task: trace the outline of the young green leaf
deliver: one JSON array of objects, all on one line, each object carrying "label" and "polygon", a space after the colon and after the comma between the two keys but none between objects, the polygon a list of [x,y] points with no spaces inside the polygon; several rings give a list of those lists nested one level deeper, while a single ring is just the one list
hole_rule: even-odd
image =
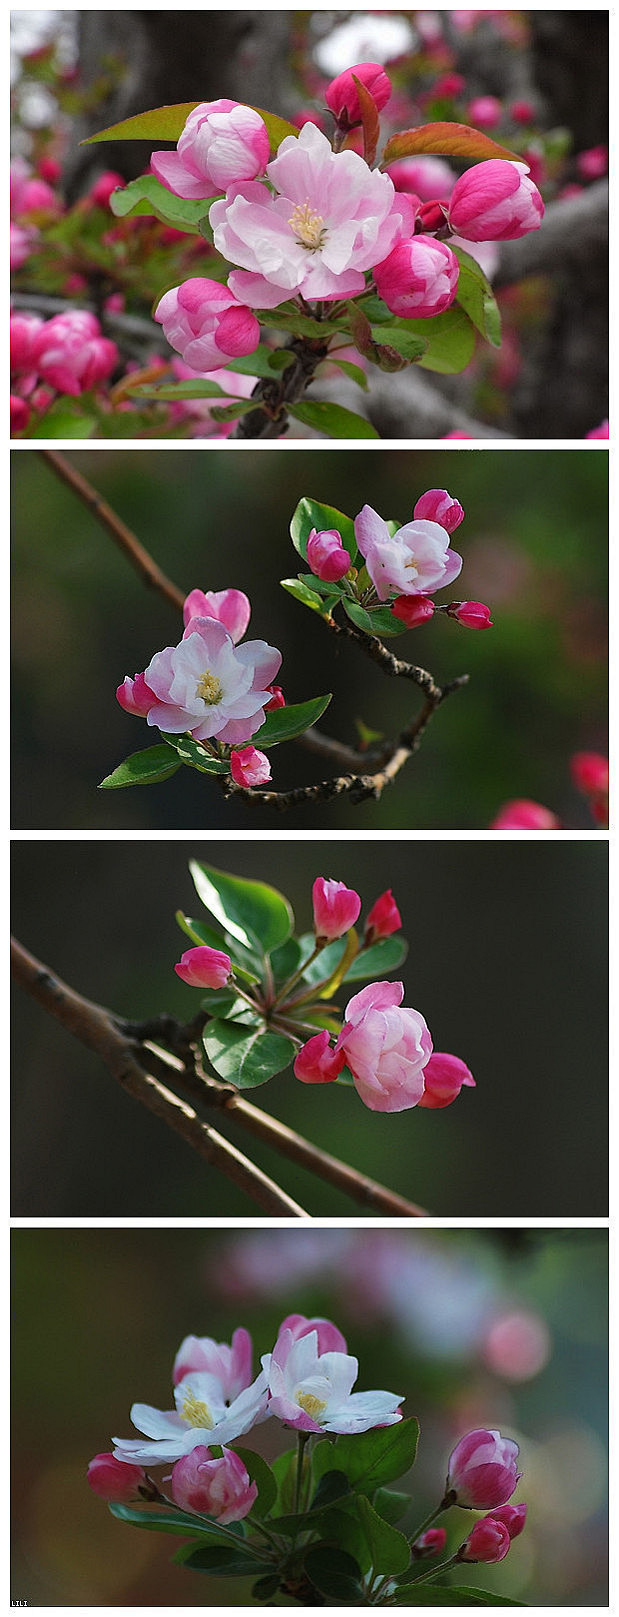
[{"label": "young green leaf", "polygon": [[376,344],[385,344],[402,357],[410,362],[418,361],[426,353],[428,346],[428,338],[414,331],[408,331],[405,327],[388,324],[371,327],[372,337]]},{"label": "young green leaf", "polygon": [[324,599],[299,578],[280,580],[281,585],[289,594],[312,610],[324,616],[329,616],[333,606],[340,598],[339,593]]},{"label": "young green leaf", "polygon": [[259,1516],[264,1517],[269,1515],[277,1497],[277,1482],[273,1472],[265,1460],[256,1451],[235,1447],[235,1451],[241,1460],[252,1482],[256,1483],[258,1490],[257,1502],[253,1508]]},{"label": "young green leaf", "polygon": [[289,414],[306,425],[330,438],[339,439],[378,439],[380,435],[370,422],[353,412],[335,403],[321,401],[306,400],[287,406]]},{"label": "young green leaf", "polygon": [[337,1467],[345,1472],[354,1488],[358,1491],[370,1494],[377,1488],[403,1476],[415,1462],[420,1425],[414,1417],[386,1428],[376,1428],[364,1433],[338,1438],[330,1456],[322,1454],[326,1445],[319,1445],[314,1456],[314,1466],[317,1475],[330,1468]]},{"label": "young green leaf", "polygon": [[[199,103],[192,102],[165,106],[139,114],[107,128],[79,143],[88,144],[110,141],[138,139],[153,141],[164,141],[177,142],[183,130],[189,114]],[[258,112],[267,126],[273,156],[277,150],[282,140],[287,136],[298,138],[299,129],[287,121],[260,108],[252,108]]]},{"label": "young green leaf", "polygon": [[190,870],[198,895],[205,906],[228,931],[250,950],[257,948],[267,954],[288,939],[294,929],[294,916],[287,899],[275,889],[262,883],[234,876],[196,861],[191,861]]},{"label": "young green leaf", "polygon": [[500,347],[501,339],[501,316],[491,286],[479,265],[470,255],[460,248],[452,248],[460,265],[456,300],[464,309],[472,323],[485,339],[494,347]]},{"label": "young green leaf", "polygon": [[368,379],[364,371],[357,365],[349,360],[345,360],[334,354],[328,353],[326,364],[327,363],[335,365],[347,376],[352,380],[366,392],[369,390],[369,386]]},{"label": "young green leaf", "polygon": [[290,533],[295,548],[307,564],[307,541],[312,530],[319,532],[327,530],[336,530],[342,539],[343,548],[351,555],[351,561],[356,561],[357,550],[353,520],[335,508],[308,497],[303,497],[297,505],[290,524]]},{"label": "young green leaf", "polygon": [[383,1519],[392,1524],[400,1520],[407,1510],[411,1503],[410,1494],[399,1491],[380,1487],[376,1492],[373,1500],[374,1508]]},{"label": "young green leaf", "polygon": [[99,789],[112,789],[124,787],[149,784],[165,780],[175,774],[180,767],[179,761],[175,760],[167,745],[158,745],[130,755],[107,777],[102,780]]},{"label": "young green leaf", "polygon": [[163,186],[154,174],[144,174],[111,194],[110,209],[115,216],[121,218],[133,214],[155,217],[164,223],[188,233],[200,234],[199,221],[208,211],[214,197],[197,201],[182,199]]},{"label": "young green leaf", "polygon": [[173,748],[183,763],[204,773],[223,775],[228,775],[230,771],[229,765],[226,761],[212,757],[201,744],[188,735],[166,735],[165,738],[169,746]]},{"label": "young green leaf", "polygon": [[428,339],[426,350],[418,361],[419,366],[443,374],[454,374],[464,370],[471,360],[475,351],[476,341],[475,328],[463,308],[455,303],[441,314],[425,320],[407,320],[403,323],[407,329]]},{"label": "young green leaf", "polygon": [[359,1604],[363,1591],[360,1580],[361,1574],[360,1567],[354,1558],[346,1552],[327,1545],[318,1545],[309,1550],[305,1558],[304,1567],[311,1581],[319,1591],[329,1599],[348,1605]]},{"label": "young green leaf", "polygon": [[240,1088],[257,1087],[291,1064],[295,1055],[295,1046],[291,1040],[282,1035],[266,1031],[263,1025],[255,1030],[249,1029],[238,1022],[215,1020],[207,1025],[204,1035],[204,1044],[207,1056],[220,1077]]},{"label": "young green leaf", "polygon": [[331,702],[331,692],[326,695],[314,698],[299,704],[291,704],[268,713],[264,724],[255,734],[252,740],[259,748],[274,746],[303,734],[316,723]]},{"label": "young green leaf", "polygon": [[[173,1509],[163,1510],[148,1508],[135,1508],[119,1503],[110,1503],[109,1507],[111,1514],[119,1520],[150,1531],[161,1532],[184,1537],[202,1534],[209,1536],[221,1536],[218,1523]],[[243,1541],[245,1530],[239,1522],[232,1529]]]},{"label": "young green leaf", "polygon": [[351,620],[356,626],[368,634],[374,634],[372,619],[369,613],[356,602],[344,596],[343,601],[344,609]]},{"label": "young green leaf", "polygon": [[247,960],[255,957],[255,951],[248,951],[228,931],[220,932],[203,921],[188,917],[179,909],[175,917],[182,931],[197,945],[205,945],[219,950],[223,949],[230,954],[236,972],[245,981],[254,983],[260,980],[258,976],[248,968]]},{"label": "young green leaf", "polygon": [[393,1526],[386,1522],[363,1494],[359,1494],[356,1507],[370,1548],[372,1566],[375,1572],[396,1574],[402,1572],[408,1567],[410,1560],[410,1547],[407,1538]]},{"label": "young green leaf", "polygon": [[190,1544],[177,1552],[173,1559],[177,1564],[183,1564],[192,1570],[207,1573],[213,1576],[229,1576],[244,1577],[255,1576],[257,1570],[263,1564],[263,1558],[253,1554],[249,1545],[245,1544],[238,1550],[223,1543],[221,1545],[196,1548]]},{"label": "young green leaf", "polygon": [[406,940],[399,934],[395,934],[380,940],[369,948],[359,952],[345,973],[344,982],[353,982],[368,978],[379,979],[397,970],[407,956],[409,946]]}]

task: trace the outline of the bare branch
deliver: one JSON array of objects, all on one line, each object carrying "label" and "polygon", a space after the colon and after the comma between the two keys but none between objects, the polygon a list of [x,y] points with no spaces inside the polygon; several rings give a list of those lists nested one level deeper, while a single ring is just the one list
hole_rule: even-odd
[{"label": "bare branch", "polygon": [[233,437],[240,439],[267,439],[281,437],[286,433],[288,423],[287,406],[302,399],[320,363],[327,357],[328,339],[323,342],[297,338],[286,345],[286,351],[293,356],[292,363],[278,376],[274,375],[273,380],[263,378],[256,384],[252,396],[256,401],[256,408],[245,413],[237,423]]}]

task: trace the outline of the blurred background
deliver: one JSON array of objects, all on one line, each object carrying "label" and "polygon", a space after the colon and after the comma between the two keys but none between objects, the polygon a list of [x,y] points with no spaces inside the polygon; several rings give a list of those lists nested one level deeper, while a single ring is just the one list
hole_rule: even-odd
[{"label": "blurred background", "polygon": [[[467,671],[471,682],[437,713],[418,754],[379,801],[352,806],[346,798],[279,814],[223,800],[215,783],[186,768],[163,785],[97,793],[97,785],[125,756],[153,743],[145,723],[121,711],[113,694],[124,675],[146,667],[154,651],[181,638],[180,617],[145,586],[94,518],[32,450],[13,452],[13,828],[162,829],[195,826],[234,830],[285,829],[484,828],[506,798],[531,797],[553,810],[567,827],[591,827],[589,811],[570,782],[569,755],[579,750],[606,750],[607,453],[596,450],[374,451],[370,454],[317,449],[218,450],[79,450],[69,456],[182,589],[242,587],[253,601],[249,637],[267,639],[284,653],[280,680],[289,703],[328,691],[335,694],[320,729],[356,745],[359,723],[395,735],[419,707],[417,692],[404,681],[389,680],[354,646],[335,640],[320,620],[281,589],[278,581],[303,569],[287,533],[298,499],[306,493],[354,516],[365,502],[405,523],[424,490],[447,485],[467,514],[455,537],[464,558],[461,594],[491,604],[495,627],[479,634],[441,617],[392,641],[397,653],[428,666],[441,683]],[[296,742],[272,754],[275,782],[280,789],[321,780],[333,770]]]},{"label": "blurred background", "polygon": [[[393,1117],[368,1111],[350,1088],[300,1085],[289,1069],[255,1092],[255,1102],[325,1148],[440,1216],[588,1217],[608,1214],[605,1178],[607,1126],[607,845],[597,840],[423,842],[234,842],[234,846],[194,839],[190,842],[13,842],[13,928],[21,943],[84,995],[133,1020],[168,1011],[184,1021],[195,1015],[201,1001],[172,971],[187,942],[174,920],[175,911],[204,916],[186,865],[191,857],[274,885],[291,900],[300,932],[312,927],[311,886],[316,875],[333,877],[360,891],[365,915],[378,894],[392,887],[411,951],[401,970],[406,1002],[424,1013],[437,1049],[457,1053],[468,1063],[478,1083],[447,1110],[411,1110]],[[19,991],[14,1011],[13,1214],[29,1216],[253,1216],[256,1207],[120,1089],[94,1054],[77,1044],[60,1025]],[[357,1205],[218,1119],[220,1126],[314,1216],[358,1216]]]},{"label": "blurred background", "polygon": [[[412,1530],[441,1496],[449,1450],[465,1431],[488,1424],[520,1442],[523,1476],[513,1500],[528,1503],[527,1527],[500,1566],[472,1566],[454,1578],[538,1607],[606,1606],[607,1236],[600,1230],[366,1231],[311,1230],[208,1232],[194,1229],[13,1230],[14,1562],[12,1596],[34,1606],[249,1606],[252,1584],[240,1580],[210,1579],[169,1563],[179,1541],[120,1524],[86,1485],[86,1467],[93,1454],[110,1449],[112,1435],[130,1436],[129,1408],[135,1400],[169,1408],[173,1357],[188,1332],[226,1341],[241,1323],[253,1333],[255,1359],[272,1348],[280,1320],[291,1311],[334,1318],[360,1362],[359,1389],[384,1386],[406,1396],[404,1412],[419,1417],[422,1431],[417,1465],[406,1481],[412,1500],[403,1524]],[[255,1446],[268,1460],[290,1446],[289,1434],[273,1419],[256,1428]],[[453,1509],[445,1519],[451,1550],[461,1543],[475,1517]]]}]

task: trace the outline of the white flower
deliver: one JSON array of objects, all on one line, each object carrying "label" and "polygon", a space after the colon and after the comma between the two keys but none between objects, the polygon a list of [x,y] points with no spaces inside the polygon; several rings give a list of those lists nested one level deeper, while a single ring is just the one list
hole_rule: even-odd
[{"label": "white flower", "polygon": [[126,1440],[115,1438],[114,1458],[132,1463],[155,1464],[175,1461],[195,1448],[229,1444],[267,1417],[267,1376],[262,1370],[255,1381],[230,1402],[226,1402],[224,1385],[220,1376],[207,1372],[194,1372],[186,1375],[174,1390],[176,1411],[162,1411],[144,1404],[134,1404],[131,1409],[131,1421],[146,1439]]},{"label": "white flower", "polygon": [[296,1340],[291,1330],[283,1329],[272,1354],[264,1356],[262,1362],[268,1377],[270,1393],[269,1411],[288,1425],[309,1432],[356,1433],[397,1423],[403,1418],[398,1408],[403,1396],[380,1390],[357,1393],[350,1392],[358,1376],[358,1362],[355,1357],[336,1351],[318,1354],[318,1332],[313,1331]]}]

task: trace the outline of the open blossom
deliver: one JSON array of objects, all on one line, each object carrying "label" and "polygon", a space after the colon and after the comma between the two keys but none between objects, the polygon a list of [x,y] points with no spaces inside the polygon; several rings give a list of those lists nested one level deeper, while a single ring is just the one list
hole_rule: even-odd
[{"label": "open blossom", "polygon": [[336,77],[326,88],[324,98],[336,121],[345,128],[349,128],[361,122],[362,112],[355,78],[359,80],[372,97],[378,111],[382,110],[391,98],[391,83],[383,67],[379,63],[366,62],[345,70]]},{"label": "open blossom", "polygon": [[514,1492],[521,1473],[517,1469],[519,1446],[515,1441],[504,1438],[495,1430],[475,1429],[459,1440],[450,1456],[445,1496],[455,1495],[453,1502],[465,1508],[479,1509],[490,1508],[505,1504]]},{"label": "open blossom", "polygon": [[459,273],[459,262],[449,246],[429,235],[420,234],[397,243],[385,260],[374,267],[374,279],[378,293],[392,313],[399,317],[424,318],[438,315],[450,307],[456,297]]},{"label": "open blossom", "polygon": [[203,591],[197,588],[188,593],[183,606],[183,620],[186,629],[194,617],[209,617],[222,622],[236,645],[241,640],[249,625],[251,610],[249,599],[243,592],[232,588],[221,591]]},{"label": "open blossom", "polygon": [[314,922],[314,930],[317,938],[332,940],[339,938],[353,926],[358,918],[361,907],[361,897],[353,890],[347,888],[344,883],[319,877],[314,882],[312,891]]},{"label": "open blossom", "polygon": [[327,138],[310,122],[295,136],[286,137],[266,172],[273,191],[257,180],[231,187],[225,199],[212,204],[209,213],[216,249],[231,263],[240,267],[229,276],[230,290],[249,307],[272,308],[299,292],[308,300],[351,297],[365,290],[364,272],[385,258],[399,238],[410,233],[411,207],[407,198],[397,198],[390,178],[377,170],[371,172],[363,159],[351,150],[334,153]]},{"label": "open blossom", "polygon": [[545,207],[539,192],[529,177],[526,164],[499,159],[491,159],[477,164],[465,172],[456,183],[449,202],[449,229],[456,235],[470,241],[496,241],[516,239],[540,227]]},{"label": "open blossom", "polygon": [[156,653],[144,673],[132,680],[127,677],[117,692],[117,699],[126,710],[140,713],[150,724],[165,732],[178,734],[189,731],[198,741],[213,738],[236,745],[250,739],[264,722],[265,709],[270,697],[269,686],[281,664],[281,654],[263,641],[250,641],[236,647],[224,624],[211,618],[194,618],[190,622],[179,645]]},{"label": "open blossom", "polygon": [[[175,1382],[174,1393],[175,1410],[165,1411],[137,1403],[132,1406],[131,1419],[137,1430],[145,1434],[141,1439],[115,1439],[114,1458],[131,1463],[157,1464],[175,1460],[208,1442],[223,1446],[235,1440],[267,1417],[267,1378],[263,1370],[251,1384],[242,1386],[237,1394],[231,1386],[232,1361],[217,1358],[217,1345],[205,1338],[207,1368],[189,1369]],[[198,1339],[188,1338],[181,1349],[185,1356],[195,1354],[195,1348],[187,1345],[197,1343]]]},{"label": "open blossom", "polygon": [[239,1456],[231,1450],[225,1448],[220,1458],[213,1457],[207,1446],[199,1446],[178,1460],[172,1471],[171,1490],[174,1501],[179,1508],[214,1517],[221,1525],[242,1520],[250,1511],[257,1498],[257,1485],[251,1482],[249,1475]]},{"label": "open blossom", "polygon": [[281,1330],[273,1354],[264,1357],[262,1362],[268,1377],[270,1396],[269,1411],[291,1427],[308,1432],[354,1433],[394,1424],[403,1419],[399,1407],[402,1397],[383,1390],[352,1393],[359,1369],[357,1359],[337,1350],[320,1354],[317,1330],[297,1338],[291,1330]]},{"label": "open blossom", "polygon": [[222,360],[248,355],[257,348],[260,337],[259,324],[250,309],[238,301],[233,293],[219,283],[205,277],[193,277],[163,295],[154,312],[154,319],[162,325],[168,342],[194,370],[207,373],[222,366]]},{"label": "open blossom", "polygon": [[181,979],[192,987],[221,988],[227,984],[232,970],[231,958],[226,953],[207,946],[197,946],[184,952],[179,963],[175,964],[174,970]]},{"label": "open blossom", "polygon": [[242,1327],[234,1331],[230,1344],[217,1342],[209,1337],[200,1338],[190,1334],[184,1339],[174,1361],[173,1372],[173,1385],[177,1384],[194,1371],[205,1372],[216,1377],[223,1397],[228,1401],[236,1399],[243,1390],[250,1386],[252,1378],[252,1340],[248,1331]]},{"label": "open blossom", "polygon": [[424,1069],[432,1053],[432,1040],[423,1016],[414,1009],[401,1005],[405,989],[402,983],[379,982],[370,984],[353,997],[346,1007],[344,1024],[336,1042],[335,1052],[343,1055],[361,1099],[372,1110],[390,1112],[406,1110],[418,1104],[424,1091]]},{"label": "open blossom", "polygon": [[367,504],[355,520],[355,532],[358,546],[365,559],[368,571],[380,600],[384,602],[392,591],[400,595],[414,595],[430,593],[454,581],[462,568],[462,557],[449,548],[449,533],[435,521],[415,520],[403,526],[392,537],[386,522]]},{"label": "open blossom", "polygon": [[251,180],[264,173],[270,152],[268,131],[262,117],[250,107],[224,98],[211,102],[201,103],[190,112],[177,144],[177,152],[156,151],[151,154],[151,169],[160,181],[171,191],[182,198],[199,200],[213,196],[240,181]]}]

